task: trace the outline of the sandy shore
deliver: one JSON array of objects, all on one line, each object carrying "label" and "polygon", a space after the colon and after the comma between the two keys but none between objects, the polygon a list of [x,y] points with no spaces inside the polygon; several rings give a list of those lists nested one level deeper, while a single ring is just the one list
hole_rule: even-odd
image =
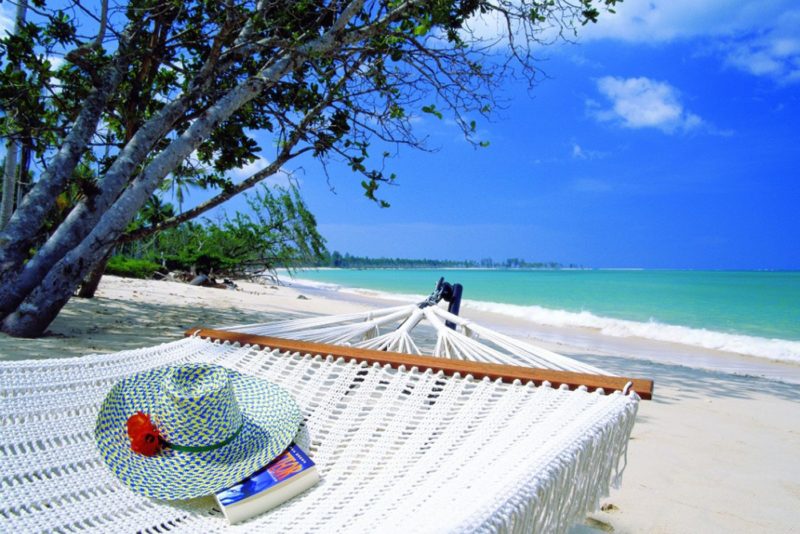
[{"label": "sandy shore", "polygon": [[[561,352],[617,373],[652,378],[656,381],[655,400],[641,403],[628,454],[628,464],[621,487],[604,500],[606,510],[592,515],[588,526],[576,527],[575,532],[588,531],[668,533],[703,532],[800,532],[800,385],[674,364],[682,360],[679,347],[647,346],[643,352],[654,357],[645,360],[619,356],[613,346],[594,351],[568,345],[570,332],[525,331],[524,326],[498,317],[471,317],[514,335],[540,340]],[[241,282],[238,290],[197,288],[183,284],[104,277],[95,300],[73,299],[53,324],[47,336],[36,340],[22,340],[0,335],[0,359],[63,357],[133,348],[175,340],[190,326],[219,326],[260,322],[310,314],[336,314],[378,307],[387,303],[366,295],[345,295]],[[793,370],[776,367],[763,376],[780,376]],[[739,369],[743,364],[732,357],[727,370]],[[716,361],[728,362],[726,355],[715,355]],[[658,357],[669,352],[670,358]]]}]

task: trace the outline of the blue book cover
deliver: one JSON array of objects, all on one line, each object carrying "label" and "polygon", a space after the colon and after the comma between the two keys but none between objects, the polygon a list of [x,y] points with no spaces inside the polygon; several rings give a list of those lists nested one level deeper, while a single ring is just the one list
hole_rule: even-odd
[{"label": "blue book cover", "polygon": [[254,496],[259,495],[274,489],[293,477],[314,467],[314,462],[293,442],[286,450],[263,468],[239,483],[216,494],[219,503],[224,506],[229,506]]}]

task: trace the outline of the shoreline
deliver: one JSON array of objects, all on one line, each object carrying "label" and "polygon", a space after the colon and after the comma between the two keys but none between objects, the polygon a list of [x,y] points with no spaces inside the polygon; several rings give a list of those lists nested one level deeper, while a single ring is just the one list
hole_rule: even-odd
[{"label": "shoreline", "polygon": [[[618,374],[650,378],[655,381],[654,400],[641,402],[629,445],[622,485],[599,503],[605,508],[592,513],[586,524],[573,527],[571,534],[604,531],[622,533],[656,532],[663,533],[705,532],[709,533],[796,532],[800,519],[800,462],[796,461],[800,445],[800,386],[769,380],[579,349],[572,354],[546,342],[545,346]],[[31,340],[0,335],[0,356],[3,360],[75,356],[145,347],[178,340],[189,327],[200,326],[213,327],[262,322],[320,314],[342,314],[385,306],[388,302],[365,295],[350,296],[346,300],[295,287],[240,282],[237,291],[197,287],[173,282],[125,279],[104,276],[95,299],[72,299],[50,328],[49,336]],[[502,329],[479,318],[486,325],[513,335],[515,331]]]},{"label": "shoreline", "polygon": [[[568,355],[580,354],[587,351],[610,356],[618,355],[624,357],[683,366],[699,369],[767,379],[792,384],[800,385],[800,362],[775,359],[701,347],[669,341],[630,336],[611,336],[603,334],[600,329],[580,326],[555,326],[540,324],[522,317],[509,315],[486,309],[478,302],[466,299],[462,302],[461,315],[508,334]],[[375,301],[387,306],[423,299],[424,295],[393,294],[388,292],[363,288],[344,287],[305,279],[284,277],[291,282],[288,286],[329,299],[365,304]]]}]

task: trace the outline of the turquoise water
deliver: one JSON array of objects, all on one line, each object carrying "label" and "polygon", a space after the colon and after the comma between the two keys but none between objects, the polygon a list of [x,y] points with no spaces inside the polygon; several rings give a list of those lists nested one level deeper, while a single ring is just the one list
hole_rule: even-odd
[{"label": "turquoise water", "polygon": [[[535,271],[513,270],[381,270],[337,270],[299,271],[295,277],[351,288],[360,288],[410,295],[429,294],[439,276],[464,285],[464,300],[475,301],[478,308],[528,318],[544,324],[598,328],[611,335],[627,335],[619,329],[637,330],[632,335],[681,342],[699,334],[725,334],[729,343],[734,335],[795,342],[800,341],[800,272],[753,272],[618,270]],[[778,350],[777,357],[787,356],[792,359],[799,345],[790,342],[788,350]],[[706,340],[694,344],[717,349],[719,342]],[[667,328],[671,325],[684,329]]]}]

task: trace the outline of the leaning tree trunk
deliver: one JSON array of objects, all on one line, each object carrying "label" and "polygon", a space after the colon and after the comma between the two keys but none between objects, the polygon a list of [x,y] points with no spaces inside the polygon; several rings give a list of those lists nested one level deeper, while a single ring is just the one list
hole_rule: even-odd
[{"label": "leaning tree trunk", "polygon": [[156,155],[142,172],[105,213],[86,238],[56,263],[43,279],[2,323],[2,330],[9,334],[22,337],[36,337],[44,331],[71,297],[78,285],[104,256],[108,254],[129,223],[169,172],[192,152],[211,132],[218,124],[256,96],[270,83],[274,84],[295,66],[299,59],[286,57],[274,64],[260,76],[251,78],[231,90],[199,118],[177,139]]},{"label": "leaning tree trunk", "polygon": [[331,26],[326,33],[272,62],[256,75],[236,86],[209,108],[169,145],[156,155],[104,214],[86,237],[59,260],[19,305],[2,321],[2,331],[16,336],[31,337],[40,335],[57,315],[92,268],[109,253],[129,223],[169,172],[182,161],[222,122],[268,87],[272,86],[303,62],[307,55],[324,54],[335,48],[369,37],[381,31],[381,24],[371,25],[367,31],[356,30],[351,35],[343,34],[347,24],[363,5],[363,0],[355,0],[344,9],[336,23]]},{"label": "leaning tree trunk", "polygon": [[110,252],[93,268],[87,277],[83,282],[77,294],[78,297],[83,298],[93,298],[95,294],[112,254]]},{"label": "leaning tree trunk", "polygon": [[[193,98],[210,84],[215,59],[209,58],[186,92],[165,106],[134,133],[98,184],[98,193],[77,204],[44,245],[42,245],[33,257],[23,265],[24,256],[20,255],[20,250],[6,261],[6,266],[2,266],[4,249],[0,249],[0,321],[15,310],[55,265],[71,250],[82,242],[130,181],[131,177],[149,154],[155,144],[166,135],[190,105]],[[19,249],[18,238],[14,238],[14,245]]]},{"label": "leaning tree trunk", "polygon": [[29,140],[25,140],[22,144],[20,153],[21,155],[17,173],[18,179],[16,189],[16,206],[20,205],[29,188],[29,172],[31,157],[31,149]]},{"label": "leaning tree trunk", "polygon": [[[2,198],[0,201],[0,229],[4,229],[11,217],[14,207],[17,170],[17,156],[19,149],[19,143],[17,139],[12,136],[8,140],[6,146],[6,160],[4,165]],[[17,9],[15,18],[14,35],[19,35],[25,22],[27,7],[27,0],[19,0],[17,4]],[[17,72],[21,71],[19,62],[14,61],[11,66],[13,71]],[[7,117],[13,123],[15,114],[13,110],[9,110]]]},{"label": "leaning tree trunk", "polygon": [[[90,141],[95,132],[102,112],[110,96],[121,80],[127,54],[122,53],[124,47],[121,42],[121,49],[116,60],[103,74],[103,82],[90,93],[63,144],[37,182],[15,211],[9,222],[0,233],[0,288],[6,288],[15,285],[15,280],[25,261],[34,239],[41,228],[46,217],[54,205],[57,197],[65,188],[68,180],[84,153],[88,150]],[[4,316],[2,304],[0,306],[0,317]]]},{"label": "leaning tree trunk", "polygon": [[80,243],[92,230],[126,185],[139,164],[144,161],[155,143],[167,132],[188,106],[189,98],[180,98],[164,107],[155,117],[137,131],[105,174],[98,185],[99,192],[76,205],[48,240],[24,266],[14,273],[8,272],[6,277],[0,278],[0,319],[13,312],[28,295],[41,281],[55,264]]},{"label": "leaning tree trunk", "polygon": [[3,179],[2,200],[0,200],[0,229],[4,228],[11,217],[13,209],[15,197],[15,193],[18,145],[16,139],[10,138],[6,145],[6,155],[3,173]]}]

